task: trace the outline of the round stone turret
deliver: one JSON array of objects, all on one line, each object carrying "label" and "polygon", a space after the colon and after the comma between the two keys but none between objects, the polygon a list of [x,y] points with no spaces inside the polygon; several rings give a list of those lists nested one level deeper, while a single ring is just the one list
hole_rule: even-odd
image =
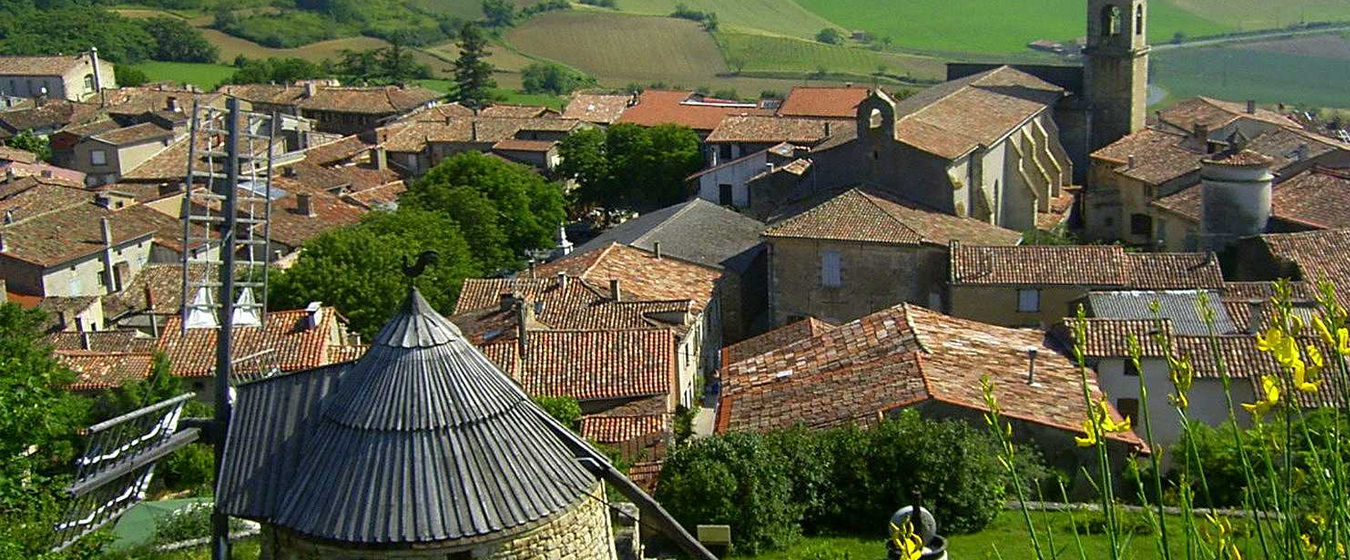
[{"label": "round stone turret", "polygon": [[1220,250],[1239,238],[1264,233],[1271,214],[1271,202],[1274,176],[1271,169],[1272,161],[1270,157],[1248,150],[1228,150],[1202,160],[1201,177],[1202,199],[1202,235],[1209,250]]}]

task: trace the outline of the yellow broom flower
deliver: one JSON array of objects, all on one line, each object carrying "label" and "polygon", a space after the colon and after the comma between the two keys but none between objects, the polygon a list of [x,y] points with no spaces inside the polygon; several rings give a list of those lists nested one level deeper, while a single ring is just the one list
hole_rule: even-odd
[{"label": "yellow broom flower", "polygon": [[919,536],[914,534],[910,522],[906,521],[902,527],[890,522],[891,544],[901,560],[918,560],[922,557],[923,549],[923,544]]},{"label": "yellow broom flower", "polygon": [[1274,376],[1267,375],[1262,377],[1262,398],[1254,403],[1243,403],[1242,407],[1252,414],[1258,417],[1263,417],[1279,403],[1280,391],[1278,383],[1278,379]]}]

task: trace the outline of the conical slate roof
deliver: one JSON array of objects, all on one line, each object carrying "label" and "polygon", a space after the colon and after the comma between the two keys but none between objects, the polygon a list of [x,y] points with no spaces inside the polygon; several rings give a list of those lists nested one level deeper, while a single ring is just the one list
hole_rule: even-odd
[{"label": "conical slate roof", "polygon": [[462,337],[456,327],[434,311],[415,289],[396,316],[377,336],[368,353],[345,373],[305,431],[292,478],[275,489],[271,520],[274,524],[327,540],[369,544],[411,544],[463,539],[484,540],[531,528],[533,523],[583,499],[597,479],[579,465],[573,452],[551,431],[522,390]]}]

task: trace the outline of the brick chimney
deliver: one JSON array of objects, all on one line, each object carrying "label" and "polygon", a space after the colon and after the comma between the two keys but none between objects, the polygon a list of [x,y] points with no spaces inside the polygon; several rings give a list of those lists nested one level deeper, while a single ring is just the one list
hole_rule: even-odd
[{"label": "brick chimney", "polygon": [[179,104],[179,100],[175,97],[171,95],[171,96],[166,97],[166,110],[170,112],[182,112]]},{"label": "brick chimney", "polygon": [[314,217],[315,215],[313,210],[312,199],[310,193],[298,193],[296,196],[296,212],[301,215],[308,217]]},{"label": "brick chimney", "polygon": [[610,280],[610,287],[611,293],[613,300],[617,302],[622,301],[622,295],[621,284],[620,279],[615,278]]},{"label": "brick chimney", "polygon": [[317,94],[317,85],[314,81],[310,80],[311,81],[306,81],[304,85],[305,89],[305,93],[304,94],[305,98],[311,98]]},{"label": "brick chimney", "polygon": [[557,280],[557,284],[556,284],[559,289],[566,289],[568,284],[568,275],[564,272],[558,272],[556,276]]},{"label": "brick chimney", "polygon": [[384,146],[375,146],[369,150],[369,157],[371,165],[377,170],[383,171],[387,169],[387,153]]}]

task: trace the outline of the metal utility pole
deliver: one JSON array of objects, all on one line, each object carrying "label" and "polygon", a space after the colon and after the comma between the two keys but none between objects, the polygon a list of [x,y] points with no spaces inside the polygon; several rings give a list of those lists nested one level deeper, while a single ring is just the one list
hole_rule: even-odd
[{"label": "metal utility pole", "polygon": [[[215,410],[213,432],[215,467],[215,480],[220,480],[224,461],[225,438],[231,416],[230,380],[234,306],[233,301],[234,288],[235,242],[238,221],[236,209],[239,163],[238,157],[240,112],[237,97],[227,99],[227,139],[225,165],[226,181],[223,195],[219,233],[221,241],[220,290],[220,305],[218,309],[219,334],[217,339],[215,373]],[[211,518],[211,548],[213,560],[230,560],[229,516],[222,512],[216,499]]]}]

